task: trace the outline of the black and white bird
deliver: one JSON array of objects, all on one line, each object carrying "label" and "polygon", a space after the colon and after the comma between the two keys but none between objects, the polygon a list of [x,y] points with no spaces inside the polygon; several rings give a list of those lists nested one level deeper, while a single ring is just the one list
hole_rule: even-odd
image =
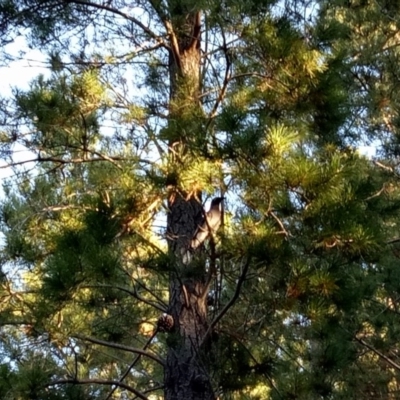
[{"label": "black and white bird", "polygon": [[194,250],[200,246],[209,236],[215,234],[219,228],[221,224],[222,218],[222,203],[225,197],[216,197],[211,201],[211,205],[209,211],[205,213],[205,218],[201,225],[199,225],[190,243],[190,248]]},{"label": "black and white bird", "polygon": [[221,224],[222,220],[222,202],[224,199],[224,197],[215,197],[211,202],[210,210],[205,213],[203,220],[196,230],[192,238],[189,243],[188,247],[182,250],[182,262],[186,265],[190,263],[193,257],[194,252],[209,236],[215,234]]}]

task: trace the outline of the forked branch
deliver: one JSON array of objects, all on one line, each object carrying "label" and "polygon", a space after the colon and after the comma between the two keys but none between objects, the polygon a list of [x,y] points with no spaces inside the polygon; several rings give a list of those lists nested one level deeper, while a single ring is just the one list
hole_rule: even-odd
[{"label": "forked branch", "polygon": [[235,292],[232,297],[210,324],[208,329],[203,339],[202,344],[204,342],[212,330],[234,304],[237,300],[240,294],[242,286],[246,278],[250,263],[251,259],[252,258],[248,258],[242,269],[241,274],[237,282]]}]

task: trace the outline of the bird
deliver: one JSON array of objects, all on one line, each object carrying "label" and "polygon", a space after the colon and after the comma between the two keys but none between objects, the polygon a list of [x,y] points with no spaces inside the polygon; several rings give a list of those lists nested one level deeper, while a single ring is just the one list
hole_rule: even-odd
[{"label": "bird", "polygon": [[216,197],[211,201],[211,205],[209,211],[205,213],[205,217],[201,225],[199,225],[193,236],[193,237],[190,243],[190,248],[193,250],[197,249],[209,236],[217,232],[221,224],[222,218],[222,203],[225,197]]},{"label": "bird", "polygon": [[186,265],[190,263],[193,257],[193,253],[209,236],[213,234],[217,231],[221,224],[222,218],[222,212],[221,208],[224,197],[215,197],[211,202],[210,208],[208,212],[204,213],[204,217],[202,222],[197,228],[194,234],[187,247],[181,249],[182,259],[183,264]]}]

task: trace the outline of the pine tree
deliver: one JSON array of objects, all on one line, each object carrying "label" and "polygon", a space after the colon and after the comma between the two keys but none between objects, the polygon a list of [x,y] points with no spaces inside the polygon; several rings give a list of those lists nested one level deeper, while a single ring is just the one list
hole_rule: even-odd
[{"label": "pine tree", "polygon": [[[145,398],[188,399],[242,398],[277,399],[395,399],[398,392],[400,363],[397,350],[399,281],[398,264],[399,187],[397,173],[397,45],[399,9],[384,1],[317,2],[239,1],[214,2],[183,0],[158,1],[0,0],[0,22],[3,44],[23,34],[30,46],[48,54],[49,76],[38,76],[27,91],[15,90],[12,99],[2,99],[1,156],[14,176],[4,181],[1,209],[2,252],[0,397],[4,398],[38,399]],[[195,250],[190,243],[202,220],[210,198],[225,195],[222,228]],[[357,153],[358,144],[381,139],[382,153],[373,161]],[[25,158],[17,158],[20,148],[29,152]]]}]

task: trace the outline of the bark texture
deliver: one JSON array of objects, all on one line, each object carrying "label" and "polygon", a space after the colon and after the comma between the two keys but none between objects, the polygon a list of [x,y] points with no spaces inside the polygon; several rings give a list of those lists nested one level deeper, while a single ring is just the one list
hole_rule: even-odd
[{"label": "bark texture", "polygon": [[[181,193],[175,186],[171,191],[167,224],[169,252],[174,263],[170,278],[169,299],[169,313],[174,318],[174,328],[168,335],[168,351],[165,372],[165,400],[208,400],[215,399],[207,367],[203,362],[201,345],[207,330],[207,317],[205,273],[205,266],[197,263],[182,264],[182,255],[189,246],[194,233],[203,216],[202,206],[199,201],[200,193]],[[171,47],[169,56],[171,89],[170,96],[170,122],[173,127],[169,142],[171,149],[177,144],[188,145],[188,127],[193,126],[190,120],[194,114],[201,113],[199,97],[200,87],[200,46],[201,16],[199,11],[189,11],[176,6],[171,12],[171,21],[166,24],[168,30]]]},{"label": "bark texture", "polygon": [[199,270],[202,266],[198,264],[183,265],[180,260],[181,249],[186,248],[195,228],[202,218],[202,211],[201,206],[196,199],[186,200],[178,195],[170,199],[170,211],[168,223],[171,229],[169,233],[170,240],[170,251],[176,255],[176,271],[171,273],[170,286],[170,294],[169,313],[174,317],[174,329],[169,334],[168,342],[169,348],[167,356],[167,364],[165,370],[165,400],[202,399],[215,399],[209,377],[207,366],[203,362],[201,345],[207,330],[207,318],[206,293],[207,289],[204,279],[204,271]]}]

